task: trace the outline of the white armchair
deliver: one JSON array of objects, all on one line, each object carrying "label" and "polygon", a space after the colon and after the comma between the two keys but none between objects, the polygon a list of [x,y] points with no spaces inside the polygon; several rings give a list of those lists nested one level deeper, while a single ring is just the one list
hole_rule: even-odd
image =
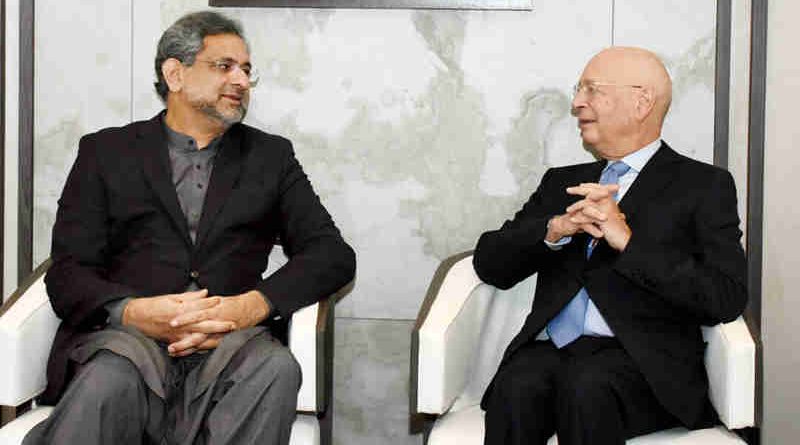
[{"label": "white armchair", "polygon": [[[484,431],[484,414],[479,406],[480,398],[498,367],[505,348],[522,326],[531,306],[535,285],[535,277],[528,278],[511,289],[503,291],[481,282],[473,270],[471,254],[464,253],[444,261],[434,277],[412,333],[411,406],[412,416],[422,414],[435,418],[427,440],[427,445],[482,445]],[[742,317],[731,323],[702,328],[707,347],[705,360],[710,382],[710,398],[725,426],[693,431],[680,427],[634,438],[628,441],[628,445],[703,445],[746,444],[744,440],[730,430],[754,426],[755,374],[755,345]],[[558,443],[554,436],[547,445]]]},{"label": "white armchair", "polygon": [[[43,280],[49,261],[45,261],[20,287],[0,309],[0,360],[4,361],[0,369],[0,403],[3,407],[3,422],[11,421],[0,428],[0,445],[19,445],[26,433],[50,414],[52,407],[29,403],[46,387],[46,365],[51,345],[60,321],[52,310],[46,291]],[[298,415],[292,429],[290,445],[330,445],[332,428],[329,406],[332,402],[332,370],[334,307],[338,294],[319,303],[303,308],[295,313],[290,322],[288,336],[290,349],[301,367],[303,380],[298,396],[297,407]]]}]

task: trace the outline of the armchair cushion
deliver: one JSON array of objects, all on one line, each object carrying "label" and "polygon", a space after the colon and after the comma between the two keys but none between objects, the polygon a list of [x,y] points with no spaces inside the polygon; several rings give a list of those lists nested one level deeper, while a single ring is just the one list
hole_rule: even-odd
[{"label": "armchair cushion", "polygon": [[[484,432],[484,413],[477,405],[457,411],[448,413],[438,419],[430,434],[427,445],[482,445]],[[721,426],[720,427],[691,431],[681,428],[675,428],[637,437],[627,441],[627,445],[732,445],[737,444],[746,445],[746,442]],[[553,437],[548,441],[548,445],[558,445],[557,439]]]}]

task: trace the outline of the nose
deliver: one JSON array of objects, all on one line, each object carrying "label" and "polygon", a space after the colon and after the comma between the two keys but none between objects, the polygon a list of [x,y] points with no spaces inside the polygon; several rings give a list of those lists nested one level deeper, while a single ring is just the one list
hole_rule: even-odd
[{"label": "nose", "polygon": [[587,94],[583,89],[579,89],[574,93],[571,104],[571,111],[574,116],[578,110],[587,106]]},{"label": "nose", "polygon": [[586,106],[587,98],[588,94],[583,88],[579,88],[572,96],[572,109],[574,110],[578,108],[582,108]]},{"label": "nose", "polygon": [[241,87],[241,88],[248,89],[251,87],[251,83],[249,75],[243,70],[241,66],[236,65],[234,69],[230,72],[232,83]]}]

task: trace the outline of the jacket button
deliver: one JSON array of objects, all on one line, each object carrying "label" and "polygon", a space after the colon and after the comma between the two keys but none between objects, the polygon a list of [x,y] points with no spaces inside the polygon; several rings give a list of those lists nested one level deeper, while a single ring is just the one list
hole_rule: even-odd
[{"label": "jacket button", "polygon": [[198,278],[200,274],[199,273],[197,270],[192,270],[189,275],[190,275],[191,278],[196,279]]}]

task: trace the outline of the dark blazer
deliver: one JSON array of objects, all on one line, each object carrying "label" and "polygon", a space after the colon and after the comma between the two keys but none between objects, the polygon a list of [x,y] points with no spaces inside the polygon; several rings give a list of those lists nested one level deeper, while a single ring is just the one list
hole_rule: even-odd
[{"label": "dark blazer", "polygon": [[522,329],[507,348],[501,366],[524,344],[532,340],[575,295],[584,286],[620,342],[640,368],[661,403],[688,427],[701,424],[707,404],[707,377],[703,363],[704,347],[699,326],[731,321],[742,312],[746,304],[745,263],[740,237],[735,187],[728,171],[681,156],[664,143],[660,148],[645,166],[619,204],[633,234],[625,250],[619,254],[601,240],[589,260],[584,257],[589,235],[577,235],[561,250],[553,251],[544,244],[547,222],[554,215],[562,214],[577,198],[566,193],[565,188],[583,182],[597,182],[606,161],[551,169],[546,172],[537,190],[519,212],[498,230],[484,233],[479,239],[474,255],[475,270],[483,281],[504,289],[538,272],[533,308]]},{"label": "dark blazer", "polygon": [[[233,295],[255,289],[261,291],[285,320],[295,311],[330,295],[354,277],[355,257],[312,188],[296,158],[289,140],[240,124],[233,125],[223,136],[208,188],[196,240],[193,244],[172,181],[162,113],[151,120],[132,123],[124,127],[107,129],[82,137],[78,153],[62,194],[53,231],[52,264],[44,280],[54,309],[62,321],[54,342],[48,365],[48,386],[42,398],[52,404],[60,397],[70,377],[68,357],[81,333],[104,327],[108,315],[103,306],[115,299],[183,292],[193,278],[212,295]],[[278,237],[290,261],[266,279],[262,279],[269,254]]]}]

